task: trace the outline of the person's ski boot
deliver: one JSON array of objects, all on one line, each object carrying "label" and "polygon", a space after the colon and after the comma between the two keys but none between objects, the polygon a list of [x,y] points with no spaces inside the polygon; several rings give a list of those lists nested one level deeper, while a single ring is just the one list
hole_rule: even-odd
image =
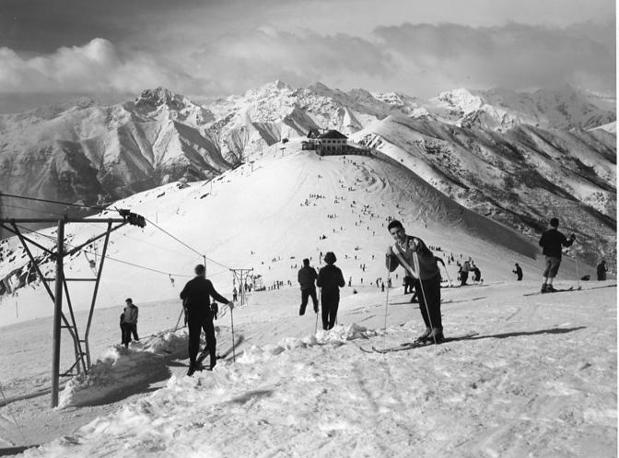
[{"label": "person's ski boot", "polygon": [[432,329],[428,327],[425,331],[414,340],[414,343],[425,343],[430,335],[432,331]]},{"label": "person's ski boot", "polygon": [[441,328],[433,328],[430,333],[426,339],[427,343],[434,343],[438,344],[442,343],[445,339],[443,333],[443,329]]},{"label": "person's ski boot", "polygon": [[553,286],[549,284],[546,288],[546,292],[550,292],[550,293],[558,291],[553,287]]},{"label": "person's ski boot", "polygon": [[190,363],[189,370],[188,368],[187,376],[191,376],[195,373],[196,369],[196,364],[194,363]]},{"label": "person's ski boot", "polygon": [[548,286],[546,283],[543,283],[540,291],[542,294],[545,293],[549,292],[548,289],[549,284]]}]

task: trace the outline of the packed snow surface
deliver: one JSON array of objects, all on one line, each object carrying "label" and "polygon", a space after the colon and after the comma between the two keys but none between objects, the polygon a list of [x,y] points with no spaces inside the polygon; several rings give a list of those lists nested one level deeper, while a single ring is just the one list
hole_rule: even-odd
[{"label": "packed snow surface", "polygon": [[[131,392],[106,399],[81,398],[85,406],[52,410],[28,407],[34,400],[12,403],[0,409],[6,433],[17,440],[18,424],[29,443],[35,442],[39,416],[56,423],[57,439],[25,452],[28,457],[177,456],[432,456],[439,453],[463,457],[530,456],[615,456],[617,444],[616,377],[616,286],[614,282],[582,283],[583,290],[556,294],[522,296],[537,289],[537,281],[510,281],[481,286],[443,289],[443,318],[447,337],[464,337],[441,345],[385,354],[365,353],[362,349],[393,347],[412,338],[421,331],[419,312],[398,287],[390,290],[387,328],[384,332],[385,294],[373,287],[360,288],[358,294],[344,294],[337,325],[333,330],[314,333],[314,313],[298,316],[299,291],[295,288],[253,294],[250,304],[233,311],[237,344],[235,364],[229,353],[212,371],[185,376],[187,355],[175,355],[186,339],[185,330],[161,331],[126,349],[106,349],[95,368],[102,377],[82,386],[82,393],[104,391],[111,381],[132,377],[148,379],[157,364],[171,374],[164,387],[148,395]],[[169,310],[177,310],[178,303],[165,303],[140,309],[151,327],[172,327]],[[113,407],[73,432],[62,428],[62,422],[70,420],[101,402],[113,403]],[[217,319],[220,353],[231,343],[229,312]],[[41,355],[31,351],[18,357],[26,359]],[[576,282],[560,281],[558,287],[576,286]],[[151,361],[142,355],[149,352],[155,355]]]}]

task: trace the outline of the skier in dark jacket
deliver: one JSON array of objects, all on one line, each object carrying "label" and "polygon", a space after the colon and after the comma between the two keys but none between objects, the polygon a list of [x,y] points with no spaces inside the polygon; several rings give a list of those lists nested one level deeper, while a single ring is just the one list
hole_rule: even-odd
[{"label": "skier in dark jacket", "polygon": [[303,267],[298,272],[298,280],[301,290],[301,304],[299,312],[299,315],[304,315],[309,297],[312,297],[314,312],[318,314],[318,302],[316,293],[315,282],[318,276],[314,268],[309,265],[309,259],[303,259]]},{"label": "skier in dark jacket", "polygon": [[605,260],[601,260],[597,267],[597,277],[598,281],[602,281],[606,280],[606,274],[608,270],[606,266]]},{"label": "skier in dark jacket", "polygon": [[558,272],[562,257],[562,247],[567,247],[571,246],[576,238],[573,233],[568,240],[564,234],[557,230],[559,223],[557,217],[550,219],[550,228],[543,233],[538,244],[543,248],[543,253],[546,259],[546,266],[543,275],[543,283],[541,289],[541,293],[556,292],[552,284]]},{"label": "skier in dark jacket", "polygon": [[517,281],[522,281],[523,276],[523,272],[521,268],[518,263],[515,263],[515,270],[511,271],[517,276]]},{"label": "skier in dark jacket", "polygon": [[388,229],[396,243],[388,248],[386,258],[387,267],[391,273],[400,265],[405,269],[406,275],[412,278],[414,287],[418,297],[421,314],[426,326],[426,331],[418,337],[417,341],[423,342],[427,341],[439,343],[444,340],[440,305],[441,300],[440,287],[440,272],[434,255],[420,238],[407,235],[400,221],[394,220],[388,224]]},{"label": "skier in dark jacket", "polygon": [[234,304],[219,294],[214,288],[210,280],[205,278],[205,269],[204,265],[196,265],[195,270],[196,276],[186,284],[180,295],[186,313],[189,332],[188,350],[189,354],[190,366],[187,375],[191,376],[196,370],[201,370],[202,368],[196,361],[200,344],[201,329],[205,329],[206,347],[208,348],[210,357],[210,371],[216,364],[216,341],[213,322],[213,319],[216,313],[211,309],[210,298],[227,305],[232,311]]},{"label": "skier in dark jacket", "polygon": [[324,330],[328,330],[333,328],[336,320],[340,297],[339,288],[345,286],[345,281],[342,272],[338,267],[334,265],[337,259],[333,252],[326,252],[324,260],[327,265],[320,269],[317,281],[317,286],[321,288],[322,320]]}]

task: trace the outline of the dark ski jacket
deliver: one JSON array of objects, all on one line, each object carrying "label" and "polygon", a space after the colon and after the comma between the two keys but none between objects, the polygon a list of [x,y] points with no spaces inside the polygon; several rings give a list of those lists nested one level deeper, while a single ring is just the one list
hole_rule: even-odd
[{"label": "dark ski jacket", "polygon": [[202,277],[197,276],[188,282],[187,283],[180,294],[184,307],[191,311],[195,311],[210,312],[210,297],[213,297],[217,301],[227,304],[229,301],[218,293],[214,288],[211,281]]},{"label": "dark ski jacket", "polygon": [[123,316],[124,314],[123,322],[127,324],[137,324],[138,318],[138,307],[133,304],[129,306],[125,306]]},{"label": "dark ski jacket", "polygon": [[608,271],[605,263],[600,263],[597,267],[597,277],[599,281],[607,280],[606,279],[606,272]]},{"label": "dark ski jacket", "polygon": [[521,280],[523,277],[523,272],[520,266],[518,264],[513,272],[514,273],[517,275],[518,280]]},{"label": "dark ski jacket", "polygon": [[306,289],[312,289],[315,285],[314,283],[318,276],[314,268],[310,266],[303,266],[298,272],[298,281],[300,285],[301,289],[305,290]]},{"label": "dark ski jacket", "polygon": [[[422,280],[426,280],[434,277],[440,274],[436,259],[432,252],[419,237],[408,236],[405,245],[396,244],[400,254],[410,267],[415,268],[413,254],[416,253],[419,261],[419,266],[420,270],[419,275]],[[394,247],[391,246],[386,258],[386,265],[389,271],[393,272],[400,264],[398,257],[393,253]],[[412,276],[412,274],[405,268],[406,276]]]},{"label": "dark ski jacket", "polygon": [[321,295],[326,296],[339,296],[339,287],[345,287],[345,281],[341,270],[336,265],[327,265],[319,270],[317,285],[322,288]]},{"label": "dark ski jacket", "polygon": [[553,228],[545,231],[542,235],[538,244],[543,248],[543,254],[550,257],[561,258],[562,256],[562,246],[568,247],[572,245],[573,241],[572,239],[567,239],[564,234]]}]

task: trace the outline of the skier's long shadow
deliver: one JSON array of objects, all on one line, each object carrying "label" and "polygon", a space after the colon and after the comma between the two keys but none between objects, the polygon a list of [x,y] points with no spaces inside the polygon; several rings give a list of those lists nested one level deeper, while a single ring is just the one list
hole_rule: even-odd
[{"label": "skier's long shadow", "polygon": [[477,335],[468,337],[464,337],[457,340],[478,340],[492,338],[498,339],[502,339],[511,337],[528,336],[546,334],[563,334],[580,330],[586,329],[586,326],[577,326],[579,327],[565,328],[556,328],[546,329],[534,331],[528,331],[512,332],[496,334],[486,335]]}]

